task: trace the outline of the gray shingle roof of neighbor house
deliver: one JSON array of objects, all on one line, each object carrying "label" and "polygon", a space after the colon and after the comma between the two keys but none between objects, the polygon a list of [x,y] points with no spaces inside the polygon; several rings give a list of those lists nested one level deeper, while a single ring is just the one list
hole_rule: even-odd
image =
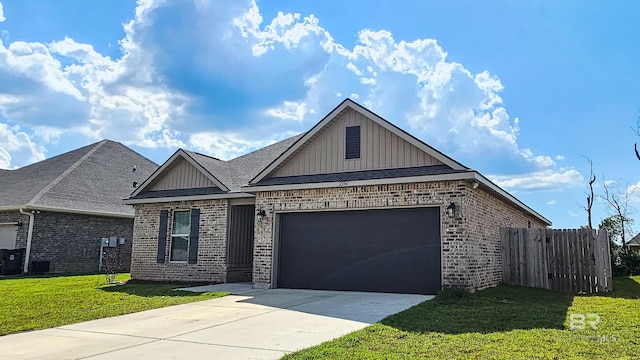
[{"label": "gray shingle roof of neighbor house", "polygon": [[82,213],[121,217],[131,217],[134,213],[133,207],[123,203],[123,199],[131,193],[134,181],[141,183],[159,166],[148,159],[120,143],[109,140],[102,141],[11,171],[0,172],[0,210],[16,210],[21,208],[30,209]]},{"label": "gray shingle roof of neighbor house", "polygon": [[633,237],[627,244],[628,245],[640,246],[640,233],[639,233]]}]

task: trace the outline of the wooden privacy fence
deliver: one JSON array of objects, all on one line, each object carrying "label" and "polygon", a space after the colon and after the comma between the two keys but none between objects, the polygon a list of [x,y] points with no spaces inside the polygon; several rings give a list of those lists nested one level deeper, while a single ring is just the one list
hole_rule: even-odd
[{"label": "wooden privacy fence", "polygon": [[538,228],[501,228],[500,232],[502,248],[503,270],[503,282],[507,284],[542,288],[558,291],[576,293],[599,293],[613,290],[612,284],[611,263],[608,234],[604,231],[581,229],[562,230]]}]

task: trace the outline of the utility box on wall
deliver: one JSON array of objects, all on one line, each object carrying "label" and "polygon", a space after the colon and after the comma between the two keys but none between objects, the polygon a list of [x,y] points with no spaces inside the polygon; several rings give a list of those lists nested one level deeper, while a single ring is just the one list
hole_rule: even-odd
[{"label": "utility box on wall", "polygon": [[117,247],[118,239],[117,237],[110,237],[108,247]]}]

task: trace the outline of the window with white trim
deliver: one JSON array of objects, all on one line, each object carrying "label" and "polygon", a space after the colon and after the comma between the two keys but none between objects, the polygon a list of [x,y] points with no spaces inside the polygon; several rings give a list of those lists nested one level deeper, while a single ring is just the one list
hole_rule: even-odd
[{"label": "window with white trim", "polygon": [[191,212],[189,210],[185,211],[174,211],[173,216],[173,225],[171,230],[170,261],[181,262],[186,262],[188,258],[189,241],[190,231]]}]

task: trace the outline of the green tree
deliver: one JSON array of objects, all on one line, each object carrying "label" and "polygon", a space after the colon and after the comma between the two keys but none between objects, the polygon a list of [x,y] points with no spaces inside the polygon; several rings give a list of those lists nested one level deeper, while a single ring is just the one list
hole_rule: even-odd
[{"label": "green tree", "polygon": [[[626,276],[640,274],[640,254],[628,251],[628,248],[622,237],[624,233],[624,227],[633,223],[633,220],[628,218],[622,218],[618,215],[612,215],[602,220],[599,226],[599,229],[606,230],[609,235],[612,268],[613,276]],[[619,246],[620,242],[624,246]]]},{"label": "green tree", "polygon": [[[619,215],[612,215],[602,220],[599,226],[599,229],[607,231],[610,240],[617,244],[621,239],[622,230],[623,222],[621,220]],[[628,222],[631,219],[627,219]]]}]

